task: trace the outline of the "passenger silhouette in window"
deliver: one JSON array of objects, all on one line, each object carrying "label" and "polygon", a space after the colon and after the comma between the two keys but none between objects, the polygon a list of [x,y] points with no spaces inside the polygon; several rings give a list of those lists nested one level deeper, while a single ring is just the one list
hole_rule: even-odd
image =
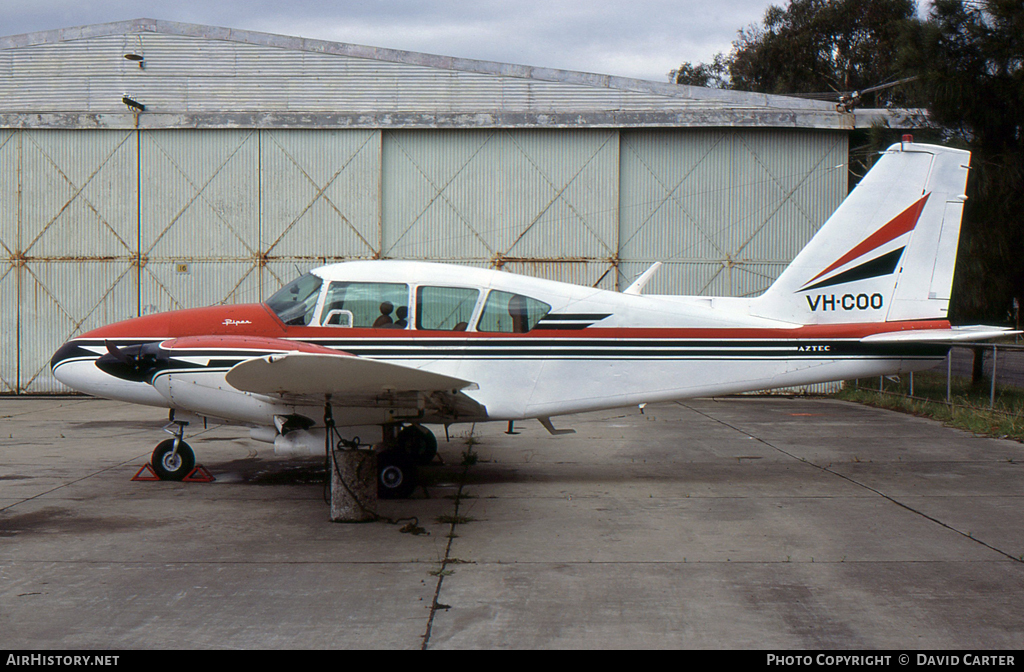
[{"label": "passenger silhouette in window", "polygon": [[394,323],[390,313],[395,309],[393,305],[390,301],[386,301],[381,303],[379,309],[381,314],[374,322],[372,326],[374,328],[388,327]]},{"label": "passenger silhouette in window", "polygon": [[529,333],[545,315],[551,310],[551,306],[539,300],[525,296],[496,290],[492,290],[488,295],[477,325],[477,330],[482,332],[503,333]]},{"label": "passenger silhouette in window", "polygon": [[401,306],[396,309],[395,315],[397,319],[391,327],[405,329],[408,324],[407,320],[408,312],[408,306]]},{"label": "passenger silhouette in window", "polygon": [[508,312],[512,320],[512,333],[525,333],[529,330],[528,309],[525,297],[519,295],[515,295],[509,300],[508,307]]}]

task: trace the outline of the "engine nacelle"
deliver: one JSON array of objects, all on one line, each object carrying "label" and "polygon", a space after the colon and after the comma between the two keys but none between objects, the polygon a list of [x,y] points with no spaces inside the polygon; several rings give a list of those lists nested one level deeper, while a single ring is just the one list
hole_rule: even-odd
[{"label": "engine nacelle", "polygon": [[277,435],[274,440],[274,450],[276,455],[288,457],[293,457],[313,455],[323,455],[325,451],[325,430],[321,428],[308,430],[296,430],[283,435]]},{"label": "engine nacelle", "polygon": [[[323,455],[325,448],[325,428],[312,428],[308,430],[294,430],[282,435],[273,427],[264,426],[250,428],[250,437],[254,440],[274,444],[275,455],[286,457],[317,455]],[[381,435],[381,426],[350,426],[337,428],[338,435],[348,441],[355,441],[364,446],[374,443],[374,438]]]}]

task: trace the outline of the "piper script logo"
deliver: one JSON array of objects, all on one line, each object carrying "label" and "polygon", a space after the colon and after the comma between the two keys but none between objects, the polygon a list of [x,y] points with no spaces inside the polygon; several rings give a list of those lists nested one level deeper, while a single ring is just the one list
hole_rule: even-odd
[{"label": "piper script logo", "polygon": [[239,325],[252,324],[252,322],[248,320],[235,320],[227,318],[221,323],[224,325],[231,326],[235,325]]}]

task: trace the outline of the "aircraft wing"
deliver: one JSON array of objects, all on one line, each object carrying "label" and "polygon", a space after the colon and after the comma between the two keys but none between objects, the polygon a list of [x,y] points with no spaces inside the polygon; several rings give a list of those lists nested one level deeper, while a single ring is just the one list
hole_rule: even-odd
[{"label": "aircraft wing", "polygon": [[225,375],[227,383],[240,391],[275,396],[297,403],[322,403],[325,396],[330,395],[333,403],[345,406],[404,408],[432,408],[439,416],[452,418],[484,416],[486,412],[481,404],[459,392],[470,389],[478,389],[476,383],[437,373],[335,351],[330,353],[291,351],[255,357],[236,364]]},{"label": "aircraft wing", "polygon": [[237,389],[247,392],[290,396],[307,395],[337,395],[343,397],[368,396],[409,392],[445,392],[455,394],[464,389],[476,387],[475,383],[437,373],[342,353],[329,354],[302,352],[284,352],[257,357],[239,363],[226,373],[226,381]]},{"label": "aircraft wing", "polygon": [[897,331],[870,335],[861,339],[863,343],[934,343],[972,341],[977,341],[1019,334],[1023,332],[997,327],[993,327],[981,325],[954,327],[947,329],[932,329]]}]

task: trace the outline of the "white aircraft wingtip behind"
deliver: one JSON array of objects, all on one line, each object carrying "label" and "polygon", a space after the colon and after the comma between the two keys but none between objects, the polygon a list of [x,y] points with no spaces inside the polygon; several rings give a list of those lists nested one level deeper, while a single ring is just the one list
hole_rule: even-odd
[{"label": "white aircraft wingtip behind", "polygon": [[980,325],[954,327],[947,329],[932,329],[889,332],[870,335],[860,339],[865,343],[899,343],[920,342],[943,343],[971,342],[1017,335],[1024,332],[998,327],[992,327]]}]

